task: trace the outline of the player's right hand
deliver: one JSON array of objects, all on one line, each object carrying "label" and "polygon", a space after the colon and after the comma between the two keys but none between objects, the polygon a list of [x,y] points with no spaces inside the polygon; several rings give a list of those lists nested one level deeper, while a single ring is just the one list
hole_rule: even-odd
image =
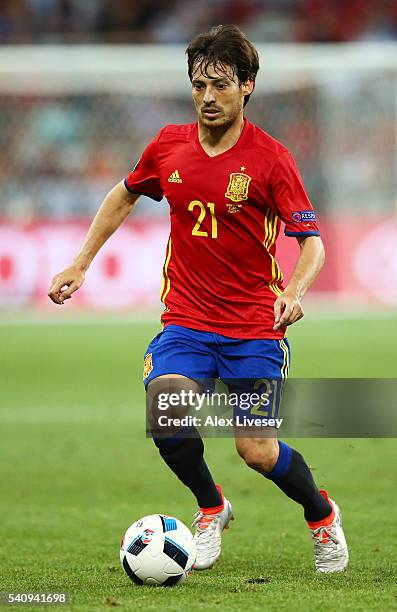
[{"label": "player's right hand", "polygon": [[81,269],[75,266],[71,266],[55,276],[52,281],[48,294],[49,297],[55,304],[62,305],[66,299],[70,299],[72,294],[83,284],[85,274]]}]

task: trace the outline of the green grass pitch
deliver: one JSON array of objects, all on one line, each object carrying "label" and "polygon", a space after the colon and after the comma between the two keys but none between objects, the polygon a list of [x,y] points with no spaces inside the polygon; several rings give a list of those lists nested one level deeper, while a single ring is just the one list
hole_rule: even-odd
[{"label": "green grass pitch", "polygon": [[[144,393],[141,381],[143,351],[159,327],[153,323],[107,324],[105,320],[76,326],[63,320],[63,312],[58,324],[0,326],[1,357],[0,418],[1,431],[0,478],[1,591],[67,591],[71,597],[71,604],[56,609],[90,611],[116,609],[172,612],[176,611],[241,610],[361,611],[397,609],[393,595],[397,557],[395,543],[395,510],[397,505],[395,440],[388,439],[295,440],[291,442],[305,455],[319,485],[326,487],[341,506],[351,557],[349,569],[341,575],[317,575],[313,568],[312,544],[299,507],[283,496],[276,487],[244,466],[235,453],[232,439],[207,440],[207,461],[234,506],[236,520],[223,539],[223,555],[213,570],[192,575],[183,587],[160,589],[133,586],[121,570],[118,559],[119,540],[128,525],[142,515],[159,512],[175,515],[190,526],[196,508],[192,497],[162,463],[153,444],[144,436]],[[289,335],[293,346],[292,376],[396,377],[397,318],[313,320],[309,317],[292,328]]]}]

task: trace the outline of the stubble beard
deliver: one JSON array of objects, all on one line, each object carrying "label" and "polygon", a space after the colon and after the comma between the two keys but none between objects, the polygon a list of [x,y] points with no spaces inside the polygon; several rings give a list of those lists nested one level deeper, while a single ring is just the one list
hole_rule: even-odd
[{"label": "stubble beard", "polygon": [[236,106],[230,111],[229,115],[223,116],[219,118],[212,121],[206,117],[199,113],[199,121],[204,128],[215,134],[218,132],[223,133],[227,131],[235,122],[239,115],[241,110],[240,106],[236,104]]}]

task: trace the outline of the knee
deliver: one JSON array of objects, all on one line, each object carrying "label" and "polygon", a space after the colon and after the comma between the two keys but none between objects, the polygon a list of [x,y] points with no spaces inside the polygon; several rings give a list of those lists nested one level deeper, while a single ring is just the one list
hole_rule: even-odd
[{"label": "knee", "polygon": [[245,447],[237,450],[243,459],[248,467],[263,474],[269,473],[274,467],[277,462],[279,451],[277,442],[276,444],[258,445]]}]

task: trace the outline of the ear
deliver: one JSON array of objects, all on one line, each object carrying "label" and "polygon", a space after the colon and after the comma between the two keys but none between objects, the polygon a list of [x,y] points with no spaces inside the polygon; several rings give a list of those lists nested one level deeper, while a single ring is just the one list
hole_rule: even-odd
[{"label": "ear", "polygon": [[251,94],[253,92],[255,84],[253,80],[252,79],[248,79],[245,83],[242,84],[242,92],[244,96]]}]

